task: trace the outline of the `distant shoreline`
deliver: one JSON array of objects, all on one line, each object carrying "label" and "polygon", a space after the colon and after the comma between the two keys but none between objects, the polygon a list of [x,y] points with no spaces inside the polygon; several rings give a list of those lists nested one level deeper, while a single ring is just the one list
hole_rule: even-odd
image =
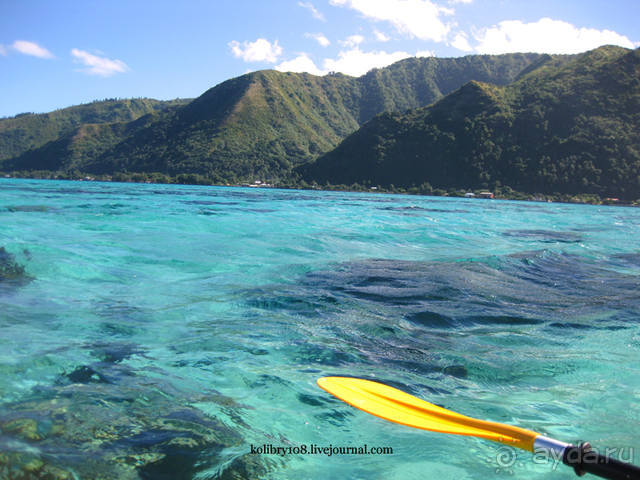
[{"label": "distant shoreline", "polygon": [[[83,175],[73,178],[53,172],[35,172],[31,175],[24,172],[19,174],[0,172],[0,179],[29,179],[63,181],[174,185],[190,185],[245,188],[265,188],[293,190],[333,191],[362,193],[411,195],[427,197],[462,198],[466,197],[471,200],[493,200],[526,201],[542,203],[554,203],[577,204],[630,207],[640,207],[640,199],[633,201],[624,200],[616,198],[603,198],[596,194],[562,194],[558,193],[550,194],[517,192],[509,187],[500,187],[496,189],[479,188],[469,189],[451,188],[447,189],[435,188],[430,192],[419,191],[417,187],[396,187],[392,189],[384,186],[364,187],[359,185],[357,187],[342,185],[309,185],[304,182],[286,181],[219,183],[209,181],[203,176],[192,174],[184,174],[173,177],[162,174],[127,174],[131,178],[122,178],[117,175]],[[493,194],[493,198],[481,198],[479,193],[489,191]],[[468,196],[469,192],[475,194],[470,198]]]}]

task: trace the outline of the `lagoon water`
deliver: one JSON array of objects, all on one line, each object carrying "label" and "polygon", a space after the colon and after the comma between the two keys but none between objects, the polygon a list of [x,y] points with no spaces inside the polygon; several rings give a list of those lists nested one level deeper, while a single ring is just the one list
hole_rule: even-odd
[{"label": "lagoon water", "polygon": [[[52,478],[268,478],[465,479],[504,478],[575,478],[572,470],[510,451],[483,440],[424,432],[389,423],[337,401],[316,386],[316,378],[327,375],[357,376],[382,381],[460,413],[528,428],[570,442],[588,440],[597,447],[618,447],[618,457],[640,463],[640,212],[632,208],[332,192],[2,179],[0,183],[0,244],[8,252],[0,260],[25,266],[25,274],[0,282],[0,479],[19,471]],[[251,455],[251,446],[311,446],[389,446],[393,455]]]}]

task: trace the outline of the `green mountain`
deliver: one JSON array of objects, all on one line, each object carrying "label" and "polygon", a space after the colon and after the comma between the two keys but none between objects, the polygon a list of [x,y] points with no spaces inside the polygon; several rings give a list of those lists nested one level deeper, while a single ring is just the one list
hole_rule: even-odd
[{"label": "green mountain", "polygon": [[[547,56],[536,54],[509,54],[494,56],[470,56],[459,58],[411,58],[382,69],[374,70],[359,78],[336,74],[323,76],[267,71],[254,72],[222,83],[186,105],[173,105],[150,110],[142,108],[109,118],[102,103],[74,107],[42,116],[30,115],[0,120],[0,169],[5,171],[30,170],[66,171],[74,169],[86,173],[111,174],[118,172],[158,172],[174,176],[183,173],[203,175],[213,181],[235,181],[255,178],[280,179],[290,176],[292,168],[331,150],[366,121],[383,111],[401,111],[430,104],[472,79],[504,85],[516,79],[522,71],[542,62]],[[96,111],[82,115],[92,105]]]},{"label": "green mountain", "polygon": [[431,106],[402,113],[385,113],[376,117],[346,139],[335,149],[311,163],[301,166],[297,171],[308,181],[350,185],[355,183],[388,186],[419,186],[426,183],[438,188],[493,188],[506,185],[519,191],[547,193],[589,193],[635,199],[640,197],[640,49],[635,50],[606,46],[569,59],[553,57],[542,58],[512,84],[503,87],[473,80]]},{"label": "green mountain", "polygon": [[94,123],[84,123],[63,134],[58,138],[39,147],[28,150],[15,158],[5,161],[5,169],[9,170],[65,172],[88,172],[87,165],[87,159],[98,158],[110,149],[115,147],[123,139],[158,119],[159,114],[155,112],[146,114],[132,122]]},{"label": "green mountain", "polygon": [[289,174],[291,167],[331,149],[344,137],[359,127],[352,114],[354,107],[355,79],[341,75],[318,77],[306,74],[283,73],[274,71],[260,71],[229,80],[209,90],[188,105],[136,132],[101,157],[88,164],[87,170],[98,173],[126,170],[138,172],[150,171],[176,175],[180,173],[198,173],[218,181],[260,177],[276,177]]},{"label": "green mountain", "polygon": [[429,105],[457,89],[466,83],[473,80],[498,85],[506,85],[512,83],[525,71],[532,70],[550,62],[561,64],[566,62],[572,57],[559,55],[523,54],[518,53],[501,55],[474,55],[456,58],[412,58],[397,62],[383,69],[374,69],[359,79],[361,99],[358,120],[361,125],[382,112],[399,112]]},{"label": "green mountain", "polygon": [[101,124],[123,122],[129,122],[151,113],[165,111],[188,102],[188,100],[160,101],[145,98],[138,99],[96,101],[88,104],[79,105],[42,114],[24,113],[13,117],[0,119],[0,161],[15,158],[28,151],[36,149],[50,142],[71,134],[79,127],[86,124]]}]

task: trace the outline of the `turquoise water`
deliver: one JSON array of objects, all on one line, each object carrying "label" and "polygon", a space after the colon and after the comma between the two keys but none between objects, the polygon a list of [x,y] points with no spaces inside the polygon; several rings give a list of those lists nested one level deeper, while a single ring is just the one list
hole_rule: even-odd
[{"label": "turquoise water", "polygon": [[[623,459],[640,460],[640,209],[628,208],[352,193],[3,179],[0,184],[0,261],[24,266],[24,273],[0,281],[0,477],[9,479],[11,471],[31,472],[33,479],[52,471],[68,478],[368,478],[379,479],[574,478],[567,467],[532,461],[528,453],[505,461],[498,445],[477,439],[434,434],[387,423],[331,398],[314,384],[321,375],[350,375],[379,380],[466,415],[523,426],[566,441],[588,440],[596,446],[625,448]],[[390,446],[393,455],[251,455],[251,445]]]}]

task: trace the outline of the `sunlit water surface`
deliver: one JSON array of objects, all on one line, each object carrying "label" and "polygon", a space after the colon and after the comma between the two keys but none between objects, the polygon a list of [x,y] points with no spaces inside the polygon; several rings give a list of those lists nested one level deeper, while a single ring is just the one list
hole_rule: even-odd
[{"label": "sunlit water surface", "polygon": [[[483,440],[429,433],[391,424],[337,401],[316,386],[316,378],[327,375],[359,376],[388,383],[437,404],[471,416],[523,426],[566,441],[588,440],[596,446],[625,448],[624,456],[640,463],[640,209],[373,194],[0,179],[0,262],[24,265],[24,274],[0,280],[0,479],[21,470],[39,478],[47,471],[79,478],[345,478],[390,479],[574,478],[571,469],[535,461],[525,452],[506,460],[500,446]],[[393,455],[251,455],[251,447],[264,446],[390,446]]]}]

